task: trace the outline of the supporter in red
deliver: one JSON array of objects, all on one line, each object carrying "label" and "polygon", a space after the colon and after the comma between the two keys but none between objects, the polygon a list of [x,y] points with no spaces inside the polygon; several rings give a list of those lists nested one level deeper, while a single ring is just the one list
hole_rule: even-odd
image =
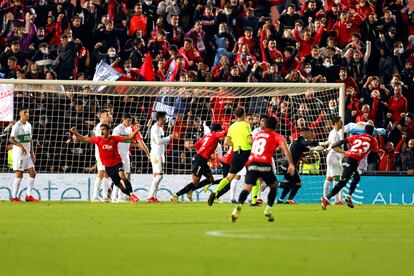
[{"label": "supporter in red", "polygon": [[272,40],[274,39],[267,41],[268,40],[263,40],[261,45],[262,55],[263,61],[265,61],[271,64],[275,62],[277,56],[282,56],[282,54],[276,47],[276,40]]},{"label": "supporter in red", "polygon": [[332,28],[332,29],[335,33],[338,47],[342,48],[346,46],[351,40],[351,36],[354,32],[359,26],[362,22],[362,19],[358,14],[354,15],[354,11],[350,12],[351,13],[353,17],[349,17],[349,15],[347,11],[341,11],[340,14],[339,21],[334,24]]},{"label": "supporter in red", "polygon": [[391,142],[384,143],[384,137],[381,135],[379,135],[380,145],[379,153],[380,157],[380,160],[378,170],[381,171],[395,171],[395,167],[396,161],[400,153],[401,149],[404,144],[406,137],[404,134],[401,139],[395,148],[394,149],[394,144]]},{"label": "supporter in red", "polygon": [[121,3],[121,1],[119,0],[109,0],[108,5],[108,18],[115,22],[114,23],[115,27],[121,27],[122,25],[122,21],[127,20],[128,18],[128,11],[125,3]]},{"label": "supporter in red", "polygon": [[373,101],[372,108],[367,104],[363,105],[361,109],[362,110],[357,110],[356,118],[356,122],[368,122],[368,120],[373,120],[371,121],[375,122],[377,114],[378,108],[378,100],[379,92],[376,90],[372,92],[374,96],[373,97]]},{"label": "supporter in red", "polygon": [[147,36],[147,18],[146,16],[142,14],[142,5],[138,3],[134,6],[134,15],[129,19],[129,23],[128,34],[130,37],[135,36],[136,31],[139,30],[142,32],[143,36]]},{"label": "supporter in red", "polygon": [[358,85],[353,77],[349,76],[348,75],[347,68],[345,67],[341,67],[339,71],[339,79],[336,80],[337,83],[343,83],[345,84],[345,88],[352,87],[358,93],[359,93],[359,89]]},{"label": "supporter in red", "polygon": [[402,87],[400,86],[395,86],[394,89],[394,95],[389,98],[388,103],[383,102],[386,107],[388,107],[389,110],[392,115],[392,121],[395,122],[399,122],[401,118],[401,114],[407,112],[407,107],[408,103],[406,99],[402,94]]},{"label": "supporter in red", "polygon": [[[300,68],[301,65],[298,59],[296,58],[295,53],[295,48],[290,46],[289,46],[284,49],[283,54],[283,61],[281,65],[280,63],[279,70],[282,74],[282,76],[286,76],[291,70]],[[276,63],[279,65],[278,59],[279,57],[276,58]]]},{"label": "supporter in red", "polygon": [[190,68],[191,67],[195,65],[195,63],[200,62],[203,60],[198,50],[193,47],[193,42],[191,38],[185,38],[184,41],[184,46],[179,49],[178,53],[184,55],[188,60]]},{"label": "supporter in red", "polygon": [[313,38],[311,38],[311,33],[310,29],[305,29],[303,32],[303,36],[301,36],[299,29],[295,26],[294,32],[294,36],[297,43],[297,45],[299,49],[299,59],[303,62],[306,56],[310,55],[311,53],[312,47],[314,44],[317,45],[320,43],[321,36],[324,29],[324,27],[320,26],[316,33],[315,33]]},{"label": "supporter in red", "polygon": [[[113,68],[115,69],[122,74],[121,78],[118,80],[125,81],[136,81],[140,73],[140,70],[137,68],[133,68],[131,65],[131,60],[127,59],[124,61],[123,68],[116,66]],[[120,58],[119,61],[120,63]]]},{"label": "supporter in red", "polygon": [[212,72],[212,76],[214,80],[219,81],[227,80],[229,77],[230,69],[229,65],[230,66],[229,58],[226,56],[222,56],[224,57],[221,57],[219,64],[213,67]]},{"label": "supporter in red", "polygon": [[244,36],[243,36],[239,38],[237,43],[238,49],[238,51],[240,51],[243,45],[247,45],[249,49],[249,52],[252,53],[256,52],[256,41],[254,37],[253,36],[253,29],[250,27],[246,27],[244,31]]},{"label": "supporter in red", "polygon": [[157,61],[168,56],[168,50],[169,44],[166,40],[166,35],[164,31],[159,29],[157,35],[155,39],[149,41],[148,46],[148,50],[153,58],[157,60]]},{"label": "supporter in red", "polygon": [[357,6],[357,10],[356,10],[359,15],[365,20],[371,13],[375,13],[375,10],[373,6],[366,0],[359,0],[359,4]]},{"label": "supporter in red", "polygon": [[250,54],[250,52],[249,48],[247,44],[245,44],[241,46],[241,50],[239,54],[236,57],[234,63],[236,65],[240,63],[244,65],[245,67],[250,62],[254,62],[256,61],[256,57],[254,55]]}]

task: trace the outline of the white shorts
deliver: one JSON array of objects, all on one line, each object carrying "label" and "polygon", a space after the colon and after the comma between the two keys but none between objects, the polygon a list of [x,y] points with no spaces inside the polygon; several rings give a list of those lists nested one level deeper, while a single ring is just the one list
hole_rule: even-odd
[{"label": "white shorts", "polygon": [[27,155],[19,154],[14,154],[12,155],[13,161],[13,170],[16,171],[24,171],[30,168],[34,168],[34,164],[32,159],[29,153],[25,154]]},{"label": "white shorts", "polygon": [[96,158],[97,170],[100,171],[105,171],[105,166],[104,166],[99,158]]},{"label": "white shorts", "polygon": [[247,173],[246,168],[247,167],[243,167],[242,170],[237,173],[237,175],[242,176],[246,176],[246,171]]},{"label": "white shorts", "polygon": [[335,156],[332,156],[328,154],[327,159],[327,169],[326,176],[328,177],[341,176],[342,172],[342,167],[341,169],[342,164],[341,163],[341,159]]},{"label": "white shorts", "polygon": [[123,168],[125,172],[126,173],[130,173],[131,171],[131,162],[129,156],[127,156],[129,157],[121,156],[123,164]]},{"label": "white shorts", "polygon": [[361,174],[365,171],[367,171],[368,167],[368,156],[365,156],[360,162],[358,166],[358,170],[359,174]]},{"label": "white shorts", "polygon": [[158,173],[163,173],[163,165],[165,162],[165,156],[163,155],[156,155],[151,153],[150,155],[153,172],[153,174]]}]

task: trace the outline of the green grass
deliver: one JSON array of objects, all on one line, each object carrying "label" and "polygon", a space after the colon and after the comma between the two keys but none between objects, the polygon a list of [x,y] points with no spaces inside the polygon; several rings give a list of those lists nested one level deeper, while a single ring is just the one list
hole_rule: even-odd
[{"label": "green grass", "polygon": [[215,205],[211,208],[204,203],[118,204],[104,204],[60,202],[33,204],[14,204],[0,201],[0,275],[143,275],[147,274],[166,275],[289,275],[412,275],[412,261],[414,254],[414,208],[410,206],[381,206],[365,205],[350,209],[345,206],[332,206],[326,211],[322,211],[318,205],[275,206],[276,221],[269,224],[263,217],[264,208],[244,206],[239,221],[232,225],[228,219],[233,206],[228,204]]}]

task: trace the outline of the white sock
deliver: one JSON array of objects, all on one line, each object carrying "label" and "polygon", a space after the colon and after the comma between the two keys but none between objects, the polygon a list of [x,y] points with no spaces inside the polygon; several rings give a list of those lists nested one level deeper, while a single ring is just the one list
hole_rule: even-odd
[{"label": "white sock", "polygon": [[159,184],[161,181],[163,177],[163,175],[156,175],[155,177],[154,175],[152,182],[149,195],[148,198],[156,197],[156,193],[158,189]]},{"label": "white sock", "polygon": [[32,189],[34,185],[35,178],[33,178],[29,176],[28,180],[27,189],[26,195],[29,196],[31,196],[32,190]]},{"label": "white sock", "polygon": [[331,181],[327,180],[325,180],[324,185],[324,193],[323,195],[325,196],[329,193],[330,189],[330,187]]},{"label": "white sock", "polygon": [[103,199],[106,200],[108,199],[108,195],[107,197],[109,187],[111,183],[111,179],[106,177],[104,177],[102,181],[102,190],[103,188],[102,195]]},{"label": "white sock", "polygon": [[[342,194],[343,194],[342,190],[336,194],[335,197],[335,202],[341,202],[342,200]],[[335,185],[339,182],[334,180],[333,183]]]},{"label": "white sock", "polygon": [[23,178],[15,178],[13,183],[12,198],[17,198],[17,196],[20,186],[22,179]]},{"label": "white sock", "polygon": [[235,195],[236,187],[237,189],[238,180],[234,179],[230,184],[230,200],[236,200]]},{"label": "white sock", "polygon": [[103,179],[98,177],[97,176],[94,183],[93,192],[92,200],[94,200],[98,199],[99,187],[100,189],[101,184]]},{"label": "white sock", "polygon": [[112,190],[111,199],[112,202],[117,202],[118,200],[118,192],[121,190],[115,185],[114,185]]}]

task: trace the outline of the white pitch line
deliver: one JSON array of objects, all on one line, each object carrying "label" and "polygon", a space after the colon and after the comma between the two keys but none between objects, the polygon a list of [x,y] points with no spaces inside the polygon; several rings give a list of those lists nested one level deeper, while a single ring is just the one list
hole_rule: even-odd
[{"label": "white pitch line", "polygon": [[[414,239],[400,239],[396,237],[373,238],[369,237],[353,237],[355,238],[341,236],[331,237],[315,236],[305,235],[307,236],[295,235],[290,236],[277,233],[269,234],[257,234],[257,232],[266,232],[274,230],[281,231],[291,231],[298,230],[302,231],[311,230],[336,230],[332,227],[299,228],[285,228],[275,228],[253,229],[240,229],[212,230],[205,233],[208,236],[242,239],[268,239],[283,240],[318,241],[338,241],[361,242],[395,242],[393,243],[403,242],[414,243]],[[340,227],[340,229],[358,229],[358,227]],[[246,232],[252,232],[252,234],[246,234]]]}]

